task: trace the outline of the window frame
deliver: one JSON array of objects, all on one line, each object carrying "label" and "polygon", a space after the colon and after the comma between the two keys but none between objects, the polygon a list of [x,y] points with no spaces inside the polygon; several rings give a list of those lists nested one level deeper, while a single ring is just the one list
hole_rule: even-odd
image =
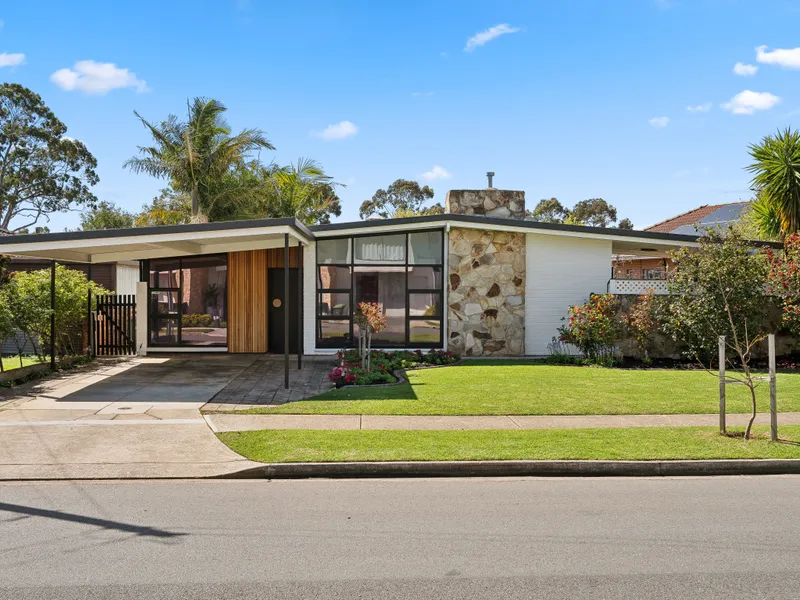
[{"label": "window frame", "polygon": [[[225,259],[226,270],[228,266],[228,253],[212,253],[206,254],[193,255],[174,257],[165,257],[146,260],[143,266],[142,275],[146,275],[148,287],[147,321],[148,325],[147,347],[164,348],[228,348],[229,330],[226,326],[226,337],[225,346],[195,346],[183,343],[182,334],[182,319],[183,321],[181,294],[183,287],[183,258],[197,258],[220,257]],[[178,281],[178,287],[151,286],[151,263],[159,260],[168,260],[177,261]],[[177,312],[160,316],[152,314],[152,292],[174,292],[178,294]],[[154,342],[151,335],[159,320],[176,319],[178,334],[176,343],[168,343]],[[226,271],[226,297],[228,292],[229,280],[228,274]],[[226,301],[226,322],[230,322],[230,317],[227,313],[227,298]]]},{"label": "window frame", "polygon": [[[447,279],[444,268],[445,264],[447,237],[445,228],[402,231],[405,238],[404,262],[400,263],[372,263],[356,262],[356,239],[382,236],[381,234],[369,233],[326,237],[325,240],[350,239],[350,263],[336,262],[321,262],[319,254],[319,243],[315,244],[315,342],[317,348],[341,348],[342,344],[338,341],[332,344],[321,338],[321,322],[325,320],[349,321],[349,341],[343,345],[347,348],[355,348],[353,316],[356,304],[356,266],[360,269],[369,268],[377,270],[387,267],[402,266],[404,270],[404,341],[399,344],[389,344],[379,341],[379,347],[396,349],[415,348],[442,348],[445,334],[445,288]],[[441,262],[430,264],[410,263],[410,243],[411,235],[417,233],[429,233],[436,230],[441,236]],[[410,296],[415,293],[438,294],[441,314],[435,317],[410,316]],[[423,288],[409,288],[409,269],[415,267],[429,267],[441,270],[441,280],[439,287]],[[322,315],[320,309],[320,298],[322,293],[345,293],[349,295],[349,315]],[[350,288],[321,288],[320,267],[333,267],[350,268]],[[411,324],[417,321],[439,321],[439,338],[436,342],[410,344]],[[400,234],[392,232],[392,236]]]}]

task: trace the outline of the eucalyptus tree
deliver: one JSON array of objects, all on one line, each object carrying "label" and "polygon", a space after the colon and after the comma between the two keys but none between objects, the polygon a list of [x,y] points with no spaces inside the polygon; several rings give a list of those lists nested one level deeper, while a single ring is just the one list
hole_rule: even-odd
[{"label": "eucalyptus tree", "polygon": [[69,210],[77,207],[92,206],[98,201],[89,189],[100,180],[95,172],[97,161],[83,143],[66,135],[68,129],[47,106],[39,95],[19,84],[3,83],[0,87],[0,230],[19,232],[33,227],[42,219],[47,220],[50,214]]},{"label": "eucalyptus tree", "polygon": [[125,167],[137,173],[145,173],[151,176],[168,180],[173,191],[190,196],[192,219],[196,221],[208,220],[210,214],[226,203],[241,201],[241,189],[230,176],[247,161],[253,153],[262,149],[275,150],[273,146],[261,130],[250,128],[233,135],[231,128],[223,116],[227,108],[217,100],[198,97],[187,103],[187,118],[184,122],[174,115],[169,115],[166,120],[159,123],[152,123],[143,118],[138,112],[134,113],[153,138],[153,146],[138,146],[139,154],[125,162]]}]

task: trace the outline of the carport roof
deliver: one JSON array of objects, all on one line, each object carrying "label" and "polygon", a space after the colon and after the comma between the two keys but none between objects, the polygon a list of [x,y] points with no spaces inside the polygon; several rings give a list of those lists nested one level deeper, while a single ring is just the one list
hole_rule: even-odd
[{"label": "carport roof", "polygon": [[137,228],[0,236],[0,253],[75,262],[95,263],[177,256],[193,255],[284,246],[284,236],[288,234],[292,246],[313,241],[314,235],[308,228],[294,218],[284,218]]}]

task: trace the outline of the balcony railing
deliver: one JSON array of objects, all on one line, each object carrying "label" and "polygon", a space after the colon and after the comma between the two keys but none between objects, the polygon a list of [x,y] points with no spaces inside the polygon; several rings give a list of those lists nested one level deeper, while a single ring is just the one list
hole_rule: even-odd
[{"label": "balcony railing", "polygon": [[623,279],[611,278],[608,283],[608,293],[622,295],[626,294],[639,295],[647,293],[651,290],[655,295],[665,295],[669,293],[666,279]]}]

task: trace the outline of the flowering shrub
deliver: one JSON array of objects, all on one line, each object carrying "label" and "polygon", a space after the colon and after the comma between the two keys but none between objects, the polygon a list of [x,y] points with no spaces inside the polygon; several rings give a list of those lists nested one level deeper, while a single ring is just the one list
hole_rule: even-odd
[{"label": "flowering shrub", "polygon": [[356,375],[354,374],[348,369],[344,367],[335,367],[328,375],[329,380],[338,388],[354,383],[356,379]]},{"label": "flowering shrub", "polygon": [[380,351],[370,351],[369,356],[370,370],[363,368],[361,350],[347,349],[338,352],[336,356],[339,366],[335,367],[327,377],[338,387],[346,385],[365,385],[396,382],[396,379],[392,373],[398,369],[408,369],[426,365],[442,365],[451,364],[459,360],[458,356],[448,351],[432,349],[426,353],[420,350],[388,352]]},{"label": "flowering shrub", "polygon": [[628,312],[621,315],[620,319],[642,353],[644,357],[644,362],[647,366],[652,362],[649,354],[653,341],[653,337],[660,325],[655,314],[655,298],[653,290],[649,289],[647,293],[639,295],[635,304],[631,306]]},{"label": "flowering shrub", "polygon": [[613,294],[593,294],[585,304],[571,306],[568,310],[568,320],[567,324],[559,328],[559,340],[576,346],[587,358],[604,361],[611,359],[619,329],[618,323],[615,317],[616,313],[616,300]]},{"label": "flowering shrub", "polygon": [[769,268],[768,275],[768,291],[782,299],[783,323],[795,334],[800,333],[800,234],[793,233],[784,239],[784,252],[776,252],[769,248],[765,251]]}]

